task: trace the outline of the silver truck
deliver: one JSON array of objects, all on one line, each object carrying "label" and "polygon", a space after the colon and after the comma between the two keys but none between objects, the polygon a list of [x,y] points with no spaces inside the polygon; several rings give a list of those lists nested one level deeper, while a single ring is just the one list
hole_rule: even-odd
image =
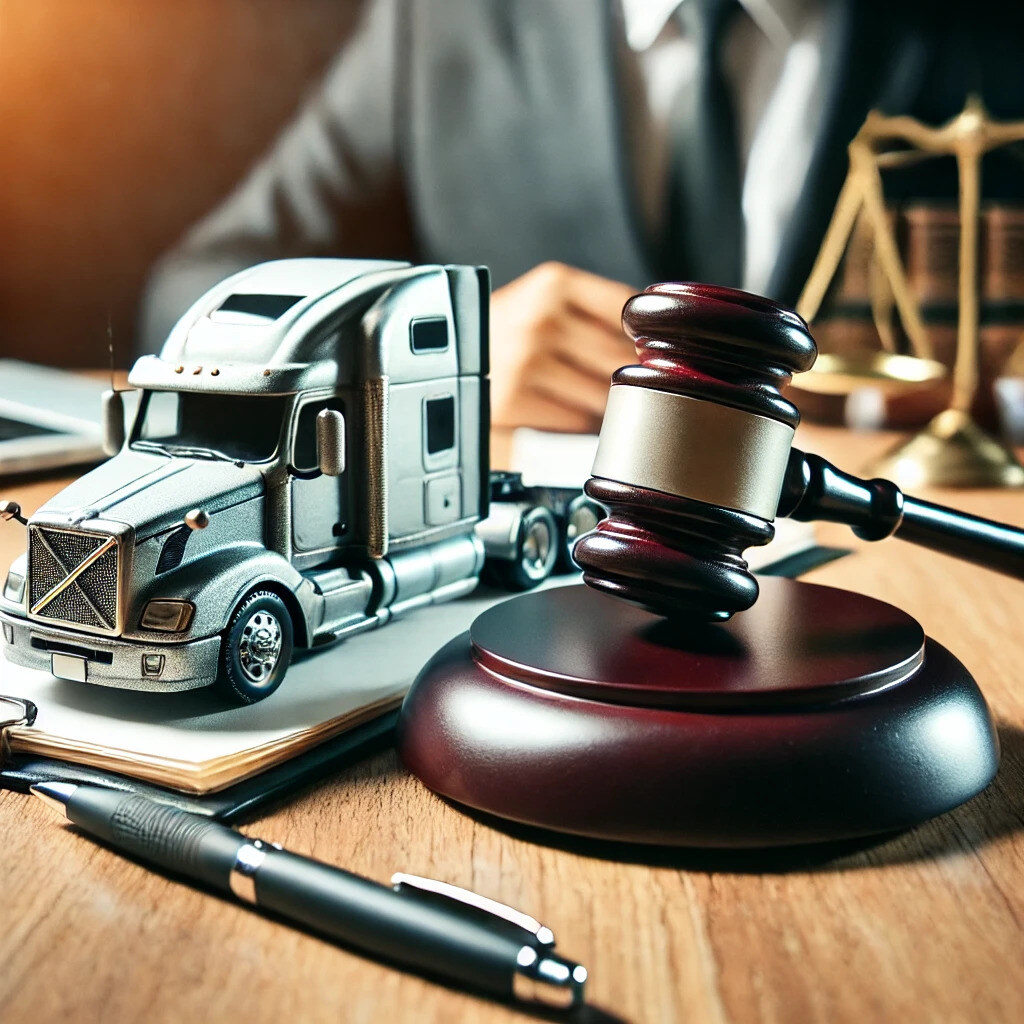
[{"label": "silver truck", "polygon": [[8,660],[75,681],[170,692],[215,684],[232,700],[251,704],[280,686],[294,648],[312,648],[373,628],[417,607],[458,597],[475,588],[488,551],[503,582],[526,587],[548,576],[557,559],[559,523],[548,507],[530,504],[528,493],[499,477],[492,486],[506,499],[489,513],[487,347],[488,278],[485,268],[413,265],[387,261],[300,259],[265,263],[232,276],[206,293],[175,326],[159,356],[142,357],[128,378],[142,396],[128,436],[118,395],[109,393],[104,407],[111,458],[50,499],[27,523],[15,502],[0,503],[0,516],[26,524],[29,550],[13,564],[0,597],[0,619]]}]

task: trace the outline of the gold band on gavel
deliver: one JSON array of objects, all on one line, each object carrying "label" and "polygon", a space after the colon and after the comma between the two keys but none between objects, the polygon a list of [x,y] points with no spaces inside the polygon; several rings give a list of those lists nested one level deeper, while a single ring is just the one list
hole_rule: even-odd
[{"label": "gold band on gavel", "polygon": [[672,393],[628,385],[614,385],[610,390],[592,475],[748,513],[769,520],[774,519],[794,433],[792,427],[778,421],[727,406]]}]

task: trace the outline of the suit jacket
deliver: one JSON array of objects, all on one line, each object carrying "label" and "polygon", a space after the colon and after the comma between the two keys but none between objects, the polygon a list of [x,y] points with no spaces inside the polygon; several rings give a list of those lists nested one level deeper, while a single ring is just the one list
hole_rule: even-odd
[{"label": "suit jacket", "polygon": [[[487,264],[498,286],[545,260],[558,260],[640,287],[659,277],[654,246],[641,226],[622,100],[624,67],[616,2],[608,0],[371,0],[360,29],[344,49],[318,92],[249,177],[156,268],[144,305],[142,347],[154,351],[189,303],[226,274],[261,260],[301,255],[390,256],[421,261]],[[783,238],[769,293],[792,305],[806,279],[847,169],[846,146],[872,106],[939,123],[960,110],[969,89],[981,91],[993,113],[1024,117],[1019,24],[983,18],[984,0],[974,0],[967,18],[905,0],[827,0],[822,125],[798,206]],[[952,160],[946,168],[925,165],[900,175],[892,187],[900,196],[956,195]],[[992,178],[995,192],[1023,194],[1024,165]]]}]

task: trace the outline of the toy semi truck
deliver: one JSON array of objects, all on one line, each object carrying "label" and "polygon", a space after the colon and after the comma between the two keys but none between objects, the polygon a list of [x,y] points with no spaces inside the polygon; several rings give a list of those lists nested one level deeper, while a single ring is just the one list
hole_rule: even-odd
[{"label": "toy semi truck", "polygon": [[[520,588],[547,577],[556,561],[559,528],[550,508],[529,503],[529,494],[505,476],[488,477],[487,319],[489,288],[485,269],[465,266],[413,266],[399,262],[302,259],[266,263],[234,275],[205,294],[176,325],[159,356],[143,356],[131,371],[129,382],[142,393],[128,437],[118,395],[109,394],[105,411],[110,459],[49,500],[27,523],[28,551],[10,569],[0,600],[0,618],[8,660],[72,680],[138,689],[175,691],[215,684],[232,700],[250,703],[265,698],[282,682],[294,647],[311,648],[385,624],[397,614],[465,594],[476,586],[488,552],[498,577]],[[593,510],[578,503],[560,516],[592,524]],[[5,502],[0,515],[25,522],[16,503]],[[492,487],[502,502],[488,520]]]}]

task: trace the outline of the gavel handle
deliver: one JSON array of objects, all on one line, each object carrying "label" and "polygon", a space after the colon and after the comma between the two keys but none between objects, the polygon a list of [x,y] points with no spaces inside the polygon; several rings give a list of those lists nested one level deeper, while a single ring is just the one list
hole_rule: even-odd
[{"label": "gavel handle", "polygon": [[907,496],[891,481],[880,479],[864,480],[843,472],[819,456],[792,449],[776,515],[803,521],[832,521],[849,525],[857,536],[867,540],[877,540],[893,536],[976,563],[1017,578],[1024,578],[1024,531],[1013,527]]}]

